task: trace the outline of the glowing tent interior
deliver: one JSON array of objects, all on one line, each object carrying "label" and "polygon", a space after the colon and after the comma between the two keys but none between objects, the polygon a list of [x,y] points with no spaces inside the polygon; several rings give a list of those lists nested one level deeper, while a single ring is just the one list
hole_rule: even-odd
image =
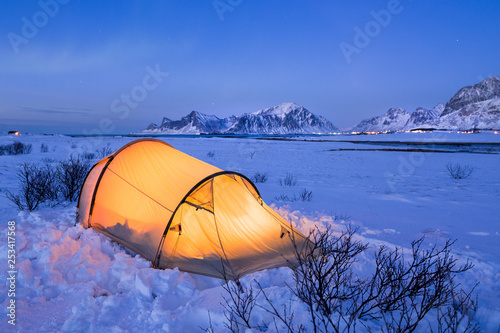
[{"label": "glowing tent interior", "polygon": [[294,265],[296,249],[305,245],[308,239],[263,202],[255,185],[242,174],[222,170],[181,152],[164,142],[156,139],[141,139],[130,143],[95,164],[89,172],[82,187],[78,203],[77,221],[87,228],[93,228],[136,253],[153,262],[155,268],[178,268],[183,271],[227,279],[236,279],[253,272],[264,269]]}]

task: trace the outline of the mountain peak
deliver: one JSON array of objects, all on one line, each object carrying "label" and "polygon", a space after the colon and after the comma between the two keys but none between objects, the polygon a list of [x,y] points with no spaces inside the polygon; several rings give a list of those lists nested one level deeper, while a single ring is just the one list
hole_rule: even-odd
[{"label": "mountain peak", "polygon": [[207,133],[225,133],[248,134],[297,134],[330,133],[338,130],[333,124],[323,117],[315,115],[303,107],[293,103],[282,103],[282,104],[238,117],[232,116],[227,118],[221,119],[213,115],[207,115],[194,110],[177,121],[172,121],[165,118],[161,126],[152,124],[145,130],[138,133],[155,133],[184,134]]},{"label": "mountain peak", "polygon": [[296,104],[292,102],[287,102],[279,105],[268,108],[262,109],[253,113],[253,114],[265,116],[267,115],[271,115],[284,116],[289,113],[295,110],[301,109],[302,108],[303,110],[303,107]]},{"label": "mountain peak", "polygon": [[473,86],[467,86],[461,89],[447,102],[444,110],[441,116],[444,116],[453,112],[457,111],[466,106],[473,103],[480,102],[496,98],[500,98],[500,76],[491,76]]},{"label": "mountain peak", "polygon": [[468,86],[461,89],[444,105],[440,103],[431,109],[419,107],[410,114],[405,110],[401,108],[391,108],[383,115],[363,120],[352,129],[356,132],[379,132],[431,128],[460,130],[483,129],[500,129],[500,76],[493,76],[484,80],[473,86]]},{"label": "mountain peak", "polygon": [[404,115],[409,114],[404,108],[398,107],[394,107],[396,108],[390,108],[386,113],[387,116],[391,116]]},{"label": "mountain peak", "polygon": [[338,130],[332,123],[323,117],[315,115],[305,108],[294,103],[284,103],[270,108],[263,109],[253,113],[243,115],[236,120],[234,124],[230,127],[228,131],[236,133],[255,134],[301,134],[324,133],[330,133]]},{"label": "mountain peak", "polygon": [[375,132],[396,131],[402,128],[408,121],[411,115],[404,109],[400,107],[394,107],[396,108],[391,108],[383,115],[362,120],[360,123],[353,128],[353,131],[358,132]]},{"label": "mountain peak", "polygon": [[445,105],[442,103],[440,103],[436,105],[433,109],[434,110],[440,115],[441,115],[445,108]]},{"label": "mountain peak", "polygon": [[194,118],[201,118],[214,117],[218,119],[220,119],[219,118],[213,115],[209,115],[202,113],[198,111],[193,110],[185,117]]}]

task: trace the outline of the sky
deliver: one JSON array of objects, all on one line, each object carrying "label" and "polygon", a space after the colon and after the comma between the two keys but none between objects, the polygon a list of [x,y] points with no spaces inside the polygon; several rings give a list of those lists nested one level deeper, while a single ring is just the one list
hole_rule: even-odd
[{"label": "sky", "polygon": [[462,87],[475,84],[489,76],[499,75],[500,1],[428,0],[351,1],[345,0],[252,0],[155,0],[149,1],[3,0],[0,11],[0,131],[16,130],[35,133],[83,134],[123,134],[142,129],[152,123],[160,123],[163,117],[179,119],[193,110],[222,117],[252,112],[286,102],[294,102],[330,120],[336,127],[348,129],[366,118],[382,114],[392,107],[402,107],[411,112],[418,107],[431,108],[440,103],[445,103]]}]

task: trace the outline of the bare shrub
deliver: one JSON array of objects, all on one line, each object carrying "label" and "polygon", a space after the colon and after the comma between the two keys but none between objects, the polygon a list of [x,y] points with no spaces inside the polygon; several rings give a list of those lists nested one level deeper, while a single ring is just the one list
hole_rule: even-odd
[{"label": "bare shrub", "polygon": [[301,201],[310,201],[312,198],[312,191],[310,191],[305,188],[303,188],[301,192],[300,192],[298,197],[299,197]]},{"label": "bare shrub", "polygon": [[26,145],[21,142],[17,141],[12,144],[12,155],[28,154],[31,153],[32,149],[32,145],[30,144],[28,144]]},{"label": "bare shrub", "polygon": [[[224,301],[224,315],[227,321],[223,324],[230,332],[237,333],[247,329],[254,331],[266,332],[271,324],[267,322],[254,323],[251,318],[255,307],[259,307],[273,316],[273,322],[276,332],[280,331],[277,325],[284,326],[288,332],[305,332],[303,325],[294,323],[294,312],[292,309],[292,301],[291,297],[289,304],[278,307],[276,307],[267,294],[262,286],[258,281],[254,280],[255,288],[251,285],[247,286],[243,286],[239,282],[227,281],[223,287],[229,297],[223,297]],[[258,302],[259,295],[261,295],[262,302]]]},{"label": "bare shrub", "polygon": [[21,142],[17,141],[11,144],[5,145],[0,146],[0,155],[14,155],[27,154],[31,153],[32,149],[32,145],[30,144],[24,144]]},{"label": "bare shrub", "polygon": [[16,194],[7,191],[6,196],[21,210],[32,211],[44,205],[55,206],[65,200],[74,201],[78,198],[79,192],[86,176],[91,166],[90,161],[72,157],[65,161],[59,161],[56,169],[46,160],[45,164],[29,163],[23,163],[18,171],[17,175],[20,191]]},{"label": "bare shrub", "polygon": [[96,158],[96,154],[94,153],[89,152],[85,152],[80,155],[83,159],[90,160],[94,160],[92,159]]},{"label": "bare shrub", "polygon": [[452,303],[457,294],[454,290],[458,288],[454,280],[455,275],[468,270],[474,266],[469,262],[461,266],[457,266],[457,260],[451,255],[450,250],[454,242],[448,240],[442,249],[434,247],[429,250],[422,250],[423,238],[412,242],[412,252],[410,260],[406,261],[401,249],[390,250],[386,247],[381,246],[375,256],[376,270],[369,280],[364,281],[358,301],[360,305],[354,314],[360,320],[376,318],[382,321],[387,331],[408,332],[415,330],[420,323],[431,310],[437,310]]},{"label": "bare shrub", "polygon": [[226,279],[226,283],[223,287],[229,297],[223,296],[225,309],[224,314],[227,321],[224,326],[232,332],[240,332],[240,328],[252,328],[250,321],[253,310],[256,304],[256,300],[259,292],[255,293],[252,287],[244,288],[242,286],[239,282],[227,281]]},{"label": "bare shrub", "polygon": [[348,328],[354,324],[352,319],[357,317],[348,315],[357,308],[349,304],[351,299],[356,299],[361,292],[362,285],[351,269],[357,255],[367,249],[368,245],[354,240],[355,229],[349,228],[338,237],[333,236],[333,230],[330,225],[325,231],[313,230],[310,234],[311,246],[305,251],[299,250],[296,246],[296,257],[300,265],[293,271],[295,286],[290,287],[292,293],[307,306],[315,332],[328,331],[339,331],[344,323]]},{"label": "bare shrub", "polygon": [[274,201],[287,202],[306,201],[310,201],[312,198],[313,193],[305,188],[303,188],[298,194],[298,195],[294,193],[293,195],[281,194],[279,195],[274,197]]},{"label": "bare shrub", "polygon": [[471,165],[463,165],[463,166],[457,163],[458,164],[446,163],[446,168],[448,172],[453,179],[464,179],[469,177],[475,170],[475,168],[470,166]]},{"label": "bare shrub", "polygon": [[265,183],[268,179],[268,173],[266,172],[260,173],[262,172],[256,172],[251,178],[251,180],[255,183]]},{"label": "bare shrub", "polygon": [[84,181],[87,174],[90,169],[91,165],[89,160],[84,160],[79,157],[75,157],[71,156],[68,160],[64,161],[60,161],[57,167],[57,179],[59,182],[59,189],[63,199],[68,200],[72,202],[77,200],[79,193]]},{"label": "bare shrub", "polygon": [[43,204],[57,199],[57,193],[56,174],[48,164],[41,165],[34,163],[23,163],[17,174],[20,186],[20,190],[18,194],[6,193],[7,198],[9,199],[21,210],[33,211]]},{"label": "bare shrub", "polygon": [[472,295],[473,290],[465,292],[462,288],[458,293],[454,294],[452,302],[444,309],[437,309],[437,325],[436,332],[431,325],[430,327],[430,331],[439,333],[453,333],[457,332],[472,333],[477,333],[482,332],[479,326],[479,323],[474,323],[472,319],[477,311],[478,305],[478,300],[473,298]]},{"label": "bare shrub", "polygon": [[211,318],[210,311],[208,311],[209,325],[207,328],[199,326],[199,327],[203,332],[208,333],[216,333],[215,328],[213,326],[212,320]]},{"label": "bare shrub", "polygon": [[295,177],[292,173],[288,172],[287,172],[285,176],[279,179],[279,185],[283,187],[292,187],[296,185],[297,185],[298,181],[297,177]]},{"label": "bare shrub", "polygon": [[24,145],[22,142],[16,141],[10,145],[9,150],[10,150],[9,154],[12,155],[17,155],[22,154],[24,146]]},{"label": "bare shrub", "polygon": [[114,152],[110,147],[109,143],[107,146],[101,148],[96,150],[96,156],[101,159],[106,157],[110,155]]},{"label": "bare shrub", "polygon": [[297,196],[295,194],[292,196],[290,196],[285,194],[281,194],[277,196],[276,195],[273,199],[276,201],[283,202],[293,202],[297,201]]},{"label": "bare shrub", "polygon": [[32,152],[32,145],[30,144],[26,144],[28,145],[23,145],[23,149],[22,154],[28,154]]},{"label": "bare shrub", "polygon": [[45,153],[48,152],[49,148],[48,150],[48,145],[47,145],[44,143],[42,143],[40,149],[41,153]]},{"label": "bare shrub", "polygon": [[[456,275],[467,271],[473,267],[469,261],[459,266],[456,259],[449,253],[454,242],[448,240],[442,248],[423,249],[424,237],[411,243],[411,252],[405,257],[401,248],[390,249],[386,246],[379,247],[374,254],[373,272],[365,278],[360,278],[353,268],[360,254],[366,252],[368,245],[354,238],[356,230],[349,227],[336,237],[331,226],[323,230],[314,229],[309,236],[311,243],[306,250],[295,245],[298,264],[293,270],[294,285],[287,285],[292,295],[308,308],[309,318],[314,332],[354,332],[358,331],[411,332],[430,323],[435,325],[430,327],[440,333],[449,332],[479,332],[479,325],[473,322],[473,316],[478,303],[471,298],[472,292],[458,291],[458,285],[455,281]],[[233,302],[226,302],[227,320],[239,318],[238,326],[227,326],[237,329],[241,327],[256,329],[256,325],[252,323],[250,315],[254,307],[260,307],[272,315],[276,331],[283,327],[288,332],[304,332],[305,328],[297,321],[291,305],[279,304],[274,304],[261,285],[256,281],[257,289],[249,294],[248,289],[226,288]],[[437,318],[432,320],[429,314],[434,314]],[[295,244],[293,233],[290,240]],[[241,306],[251,303],[251,307]]]},{"label": "bare shrub", "polygon": [[294,321],[295,317],[295,313],[292,309],[292,302],[294,301],[293,296],[289,298],[288,304],[281,304],[280,306],[276,306],[267,294],[261,284],[257,281],[255,281],[259,289],[264,297],[264,302],[261,304],[256,304],[261,308],[273,316],[273,324],[275,328],[276,332],[280,332],[280,328],[284,328],[288,332],[292,333],[296,332],[299,333],[306,332],[305,326],[301,323],[296,324]]}]

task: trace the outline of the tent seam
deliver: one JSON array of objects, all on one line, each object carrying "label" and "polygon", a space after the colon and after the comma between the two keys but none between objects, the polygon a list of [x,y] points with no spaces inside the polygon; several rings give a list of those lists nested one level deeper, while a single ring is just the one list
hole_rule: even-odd
[{"label": "tent seam", "polygon": [[[233,276],[237,279],[237,278],[225,251],[223,246],[218,227],[215,211],[215,202],[214,191],[215,183],[215,179],[216,178],[212,179],[212,187],[211,185],[212,193],[212,200],[214,212],[213,217],[217,235],[222,252],[224,255],[224,257],[229,269],[230,269]],[[223,277],[227,281],[225,272],[224,265],[222,265],[222,268],[224,271]]]},{"label": "tent seam", "polygon": [[169,211],[172,213],[173,213],[173,211],[156,200],[142,191],[117,173],[115,171],[108,167],[108,170],[112,173],[114,174],[139,192],[151,200],[156,203],[160,206]]}]

